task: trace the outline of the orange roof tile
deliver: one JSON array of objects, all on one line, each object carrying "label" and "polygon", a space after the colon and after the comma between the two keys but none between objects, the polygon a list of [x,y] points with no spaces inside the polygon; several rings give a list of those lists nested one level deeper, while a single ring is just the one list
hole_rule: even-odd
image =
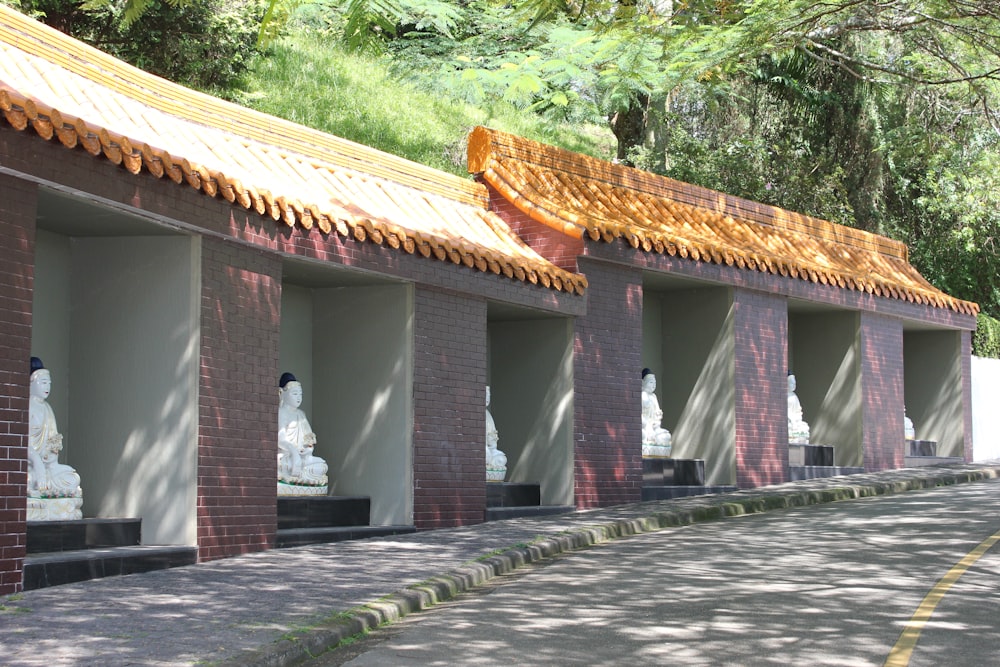
[{"label": "orange roof tile", "polygon": [[94,156],[103,156],[135,175],[143,170],[284,222],[387,246],[523,281],[573,293],[585,291],[586,277],[560,269],[530,249],[501,219],[487,210],[488,198],[483,185],[192,91],[137,69],[0,5],[0,112],[9,125],[71,148],[81,147]]},{"label": "orange roof tile", "polygon": [[797,278],[975,315],[979,305],[949,296],[926,281],[909,262],[906,245],[881,236],[610,163],[479,126],[471,133],[468,144],[468,170],[479,175],[532,219],[574,237],[611,242],[620,239],[643,250]]}]

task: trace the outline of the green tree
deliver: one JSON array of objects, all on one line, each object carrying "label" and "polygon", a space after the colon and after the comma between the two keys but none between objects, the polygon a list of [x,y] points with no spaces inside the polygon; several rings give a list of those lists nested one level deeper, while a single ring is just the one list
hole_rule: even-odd
[{"label": "green tree", "polygon": [[108,2],[86,3],[73,0],[19,0],[20,10],[59,30],[75,37],[142,69],[180,83],[201,89],[224,91],[236,85],[256,54],[257,31],[265,8],[263,0],[196,0],[174,3],[148,0],[143,3],[141,18],[128,18],[136,6],[127,3],[120,5]]}]

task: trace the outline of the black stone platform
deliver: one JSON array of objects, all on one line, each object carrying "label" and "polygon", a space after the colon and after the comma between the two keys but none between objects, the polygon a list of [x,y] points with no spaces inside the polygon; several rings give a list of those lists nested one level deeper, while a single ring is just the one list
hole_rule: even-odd
[{"label": "black stone platform", "polygon": [[545,516],[569,513],[575,511],[574,506],[564,506],[560,505],[552,506],[547,506],[540,505],[536,506],[504,507],[487,507],[485,511],[485,521],[495,521],[516,518]]},{"label": "black stone platform", "polygon": [[865,472],[864,467],[832,466],[793,466],[789,465],[789,481],[801,481],[809,479],[831,477],[845,475],[861,474]]},{"label": "black stone platform", "polygon": [[827,467],[834,466],[834,447],[830,445],[812,444],[789,444],[789,465],[799,467],[808,467],[823,466]]},{"label": "black stone platform", "polygon": [[277,527],[275,547],[282,548],[386,536],[416,532],[414,527],[402,525],[370,526],[370,498],[366,496],[303,496],[277,498]]},{"label": "black stone platform", "polygon": [[320,544],[412,533],[416,532],[415,527],[402,525],[374,526],[355,526],[279,529],[276,535],[276,548],[286,548],[316,544]]},{"label": "black stone platform", "polygon": [[937,442],[926,440],[906,440],[906,452],[905,456],[912,457],[937,457]]},{"label": "black stone platform", "polygon": [[960,464],[965,462],[963,457],[926,456],[925,456],[906,456],[904,459],[904,467],[938,466]]},{"label": "black stone platform", "polygon": [[26,549],[28,554],[39,553],[80,550],[103,547],[132,546],[139,545],[141,537],[141,520],[137,518],[91,519],[70,521],[27,521]]},{"label": "black stone platform", "polygon": [[536,483],[487,482],[486,487],[486,504],[487,508],[502,507],[517,507],[540,506],[540,485]]},{"label": "black stone platform", "polygon": [[643,486],[641,490],[641,498],[643,501],[660,500],[666,500],[693,496],[726,493],[738,491],[738,487],[734,485],[725,485],[709,486],[702,485],[698,486]]},{"label": "black stone platform", "polygon": [[705,461],[701,459],[679,459],[647,458],[643,457],[643,486],[705,486]]},{"label": "black stone platform", "polygon": [[738,487],[729,485],[713,486],[705,486],[705,463],[704,459],[672,459],[649,457],[643,457],[643,485],[640,498],[644,501],[669,499],[736,491]]},{"label": "black stone platform", "polygon": [[541,505],[539,483],[486,482],[486,507],[484,513],[484,521],[494,521],[514,518],[542,516],[567,513],[575,510],[574,506],[564,506],[560,505],[548,506]]},{"label": "black stone platform", "polygon": [[24,560],[24,590],[30,590],[106,577],[140,573],[193,564],[197,561],[197,547],[177,546],[133,546],[129,547],[113,547],[46,553],[29,556]]},{"label": "black stone platform", "polygon": [[277,526],[279,530],[301,528],[368,526],[370,519],[370,498],[366,496],[308,496],[304,497],[278,497],[277,502]]},{"label": "black stone platform", "polygon": [[141,535],[141,520],[134,518],[93,518],[73,521],[33,521],[27,523],[26,547],[27,553],[24,563],[24,588],[28,590],[106,577],[123,575],[192,564],[197,561],[197,548],[187,546],[139,546]]}]

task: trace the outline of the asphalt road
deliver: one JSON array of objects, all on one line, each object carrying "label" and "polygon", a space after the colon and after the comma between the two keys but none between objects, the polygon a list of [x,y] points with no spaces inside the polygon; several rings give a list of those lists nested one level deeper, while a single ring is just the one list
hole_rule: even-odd
[{"label": "asphalt road", "polygon": [[[1000,480],[982,482],[731,518],[627,538],[556,558],[491,582],[489,586],[375,632],[348,647],[331,651],[310,666],[631,664],[690,665],[883,665],[918,608],[926,615],[910,655],[903,653],[896,665],[990,665],[1000,663],[1000,545],[984,545],[984,554],[954,568],[979,545],[1000,532]],[[938,584],[947,575],[950,589]]]}]

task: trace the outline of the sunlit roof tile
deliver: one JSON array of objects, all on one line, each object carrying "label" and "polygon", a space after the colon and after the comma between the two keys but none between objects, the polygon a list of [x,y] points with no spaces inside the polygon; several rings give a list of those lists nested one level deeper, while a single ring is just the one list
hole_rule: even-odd
[{"label": "sunlit roof tile", "polygon": [[585,236],[593,241],[613,242],[619,239],[645,251],[675,255],[695,261],[734,265],[740,269],[766,272],[976,315],[979,305],[952,297],[930,285],[909,262],[906,245],[885,237],[591,158],[480,126],[473,131],[468,141],[469,171],[476,174],[532,219],[576,238]]},{"label": "sunlit roof tile", "polygon": [[310,227],[318,223],[323,231],[388,245],[395,249],[448,261],[565,291],[583,293],[586,277],[560,269],[523,244],[497,216],[487,211],[488,199],[484,186],[350,142],[185,89],[134,68],[0,5],[0,111],[6,124],[70,148],[81,147],[124,167],[123,178],[144,170],[289,224]]}]

